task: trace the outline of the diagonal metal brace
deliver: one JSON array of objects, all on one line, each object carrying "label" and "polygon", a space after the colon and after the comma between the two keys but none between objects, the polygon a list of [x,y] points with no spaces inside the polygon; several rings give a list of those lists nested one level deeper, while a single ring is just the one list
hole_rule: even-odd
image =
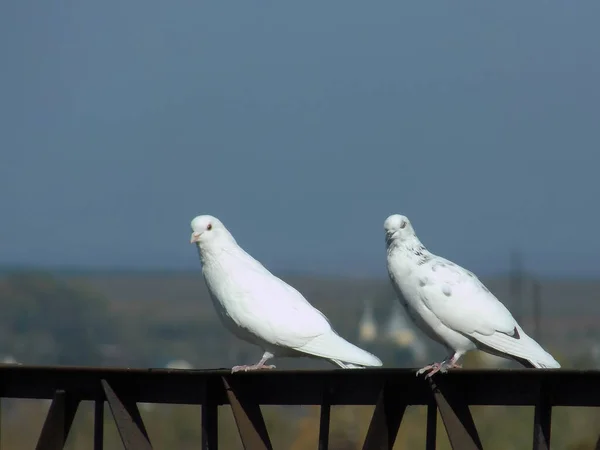
[{"label": "diagonal metal brace", "polygon": [[57,390],[55,393],[36,446],[36,450],[56,450],[63,449],[66,441],[76,413],[79,404],[79,400],[74,398],[63,390]]},{"label": "diagonal metal brace", "polygon": [[482,450],[483,448],[468,406],[465,402],[449,389],[444,389],[445,395],[437,384],[430,377],[428,380],[436,403],[443,421],[451,445],[454,450]]},{"label": "diagonal metal brace", "polygon": [[152,450],[151,444],[140,414],[135,401],[126,400],[122,402],[104,378],[101,382],[105,395],[125,449],[126,450]]},{"label": "diagonal metal brace", "polygon": [[400,400],[389,385],[384,385],[380,392],[363,447],[363,450],[392,450],[395,442],[402,419],[407,405]]},{"label": "diagonal metal brace", "polygon": [[264,420],[259,405],[245,392],[240,388],[239,384],[235,383],[235,388],[231,386],[232,381],[222,377],[222,379],[226,392],[239,432],[242,443],[245,450],[272,450],[272,446],[268,434]]}]

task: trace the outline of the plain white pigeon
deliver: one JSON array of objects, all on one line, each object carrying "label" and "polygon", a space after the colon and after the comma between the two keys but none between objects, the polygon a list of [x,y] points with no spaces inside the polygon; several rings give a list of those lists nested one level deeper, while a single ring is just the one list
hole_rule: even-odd
[{"label": "plain white pigeon", "polygon": [[388,274],[400,300],[415,323],[431,338],[447,348],[451,353],[444,361],[427,366],[418,371],[417,375],[427,372],[426,378],[439,371],[444,372],[450,368],[461,367],[457,362],[462,355],[471,350],[478,349],[499,356],[515,360],[528,368],[559,368],[560,364],[535,341],[525,333],[508,310],[483,284],[473,273],[450,261],[429,252],[417,237],[408,218],[395,213],[385,220],[384,225],[387,253]]},{"label": "plain white pigeon", "polygon": [[204,278],[217,313],[226,328],[239,338],[261,347],[264,353],[258,364],[232,367],[232,372],[275,368],[265,362],[275,356],[309,356],[327,359],[343,368],[358,368],[366,366],[381,366],[382,362],[375,356],[346,341],[334,331],[326,317],[309,303],[298,291],[271,273],[260,263],[242,249],[220,220],[210,215],[202,215],[194,218],[191,223],[192,233],[191,242],[197,244]]}]

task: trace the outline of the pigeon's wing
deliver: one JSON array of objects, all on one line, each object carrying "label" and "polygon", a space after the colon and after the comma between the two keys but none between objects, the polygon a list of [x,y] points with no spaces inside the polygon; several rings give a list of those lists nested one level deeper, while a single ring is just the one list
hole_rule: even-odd
[{"label": "pigeon's wing", "polygon": [[[265,301],[263,313],[263,320],[269,327],[268,335],[272,342],[310,355],[356,364],[362,366],[382,366],[380,359],[340,337],[332,328],[328,320],[320,311],[315,308],[294,288],[275,276],[264,274],[265,288],[269,294],[272,301]],[[256,298],[263,292],[259,290],[253,298]],[[355,367],[351,364],[348,368]]]},{"label": "pigeon's wing", "polygon": [[381,366],[382,362],[375,356],[351,344],[335,333],[326,317],[309,303],[297,290],[272,274],[257,261],[245,253],[238,252],[230,254],[222,254],[218,262],[221,274],[226,276],[218,281],[207,278],[207,284],[213,295],[217,297],[224,309],[224,313],[238,326],[257,338],[274,346],[286,348],[310,355],[330,359],[343,366],[340,362],[364,366]]},{"label": "pigeon's wing", "polygon": [[297,290],[272,274],[261,265],[257,267],[253,264],[235,264],[239,266],[229,271],[232,283],[237,291],[236,296],[242,301],[236,301],[235,308],[229,308],[229,314],[236,323],[262,339],[275,345],[294,348],[302,347],[314,338],[327,333],[331,331],[330,323],[324,315],[310,304]]},{"label": "pigeon's wing", "polygon": [[491,349],[500,354],[509,355],[528,366],[551,368],[557,368],[561,365],[535,341],[525,334],[508,310],[481,282],[475,275],[463,268],[447,260],[438,257],[420,267],[419,295],[426,306],[433,312],[444,325],[471,338],[485,349]]},{"label": "pigeon's wing", "polygon": [[416,274],[419,278],[418,283],[418,292],[423,302],[438,318],[447,327],[461,333],[472,336],[474,333],[489,336],[497,332],[511,335],[515,333],[516,321],[508,310],[481,282],[473,273],[443,258],[436,257],[419,267]]}]

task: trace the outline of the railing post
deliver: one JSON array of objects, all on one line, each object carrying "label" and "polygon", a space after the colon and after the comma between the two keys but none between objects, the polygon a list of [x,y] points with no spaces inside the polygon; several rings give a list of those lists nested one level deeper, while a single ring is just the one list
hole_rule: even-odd
[{"label": "railing post", "polygon": [[135,401],[128,399],[122,402],[104,378],[101,383],[112,414],[124,446],[125,450],[152,450],[151,444],[140,414]]},{"label": "railing post", "polygon": [[63,449],[66,441],[78,407],[79,400],[73,398],[63,390],[56,390],[36,446],[36,450],[56,450]]},{"label": "railing post", "polygon": [[218,450],[218,405],[215,399],[215,390],[216,386],[214,386],[211,377],[205,381],[202,409],[201,413],[202,429],[202,450]]},{"label": "railing post", "polygon": [[437,420],[437,407],[435,403],[431,403],[427,405],[427,414],[426,437],[426,450],[436,450]]},{"label": "railing post", "polygon": [[482,450],[482,445],[468,406],[459,396],[448,387],[445,388],[443,393],[438,385],[429,377],[429,383],[449,438],[450,444],[454,450]]},{"label": "railing post", "polygon": [[[259,405],[251,398],[249,398],[248,392],[244,392],[237,383],[232,382],[224,377],[222,379],[239,432],[241,440],[245,450],[272,450],[272,446],[268,434],[264,420]],[[230,384],[235,384],[235,390]]]},{"label": "railing post", "polygon": [[538,400],[534,412],[534,425],[533,446],[533,450],[550,450],[551,425],[551,420],[552,406],[547,399],[543,381],[542,381],[539,389]]},{"label": "railing post", "polygon": [[94,450],[103,450],[104,418],[104,399],[99,400],[95,400],[94,405]]},{"label": "railing post", "polygon": [[322,394],[320,410],[319,442],[318,450],[328,450],[329,442],[330,421],[331,401],[331,389],[326,377],[324,383],[322,390]]},{"label": "railing post", "polygon": [[396,387],[392,388],[389,384],[385,383],[383,388],[381,389],[369,427],[365,441],[363,446],[363,450],[392,450],[407,404],[398,398]]}]

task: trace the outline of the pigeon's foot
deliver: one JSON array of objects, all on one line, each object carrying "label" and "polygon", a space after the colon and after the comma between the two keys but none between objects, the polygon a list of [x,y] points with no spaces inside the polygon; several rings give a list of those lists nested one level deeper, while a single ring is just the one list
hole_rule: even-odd
[{"label": "pigeon's foot", "polygon": [[440,372],[441,373],[446,373],[449,369],[460,368],[463,366],[455,362],[448,362],[444,361],[440,363],[434,363],[430,365],[426,366],[422,368],[416,372],[416,377],[424,373],[429,372],[425,376],[425,378],[430,378],[436,373]]},{"label": "pigeon's foot", "polygon": [[433,363],[433,364],[425,366],[416,372],[416,376],[423,375],[421,374],[427,373],[424,378],[429,378],[436,373],[440,371],[443,371],[443,363]]},{"label": "pigeon's foot", "polygon": [[254,365],[245,365],[235,366],[231,369],[231,373],[239,372],[241,371],[245,372],[259,370],[263,370],[274,369],[277,367],[274,365],[256,364]]}]

